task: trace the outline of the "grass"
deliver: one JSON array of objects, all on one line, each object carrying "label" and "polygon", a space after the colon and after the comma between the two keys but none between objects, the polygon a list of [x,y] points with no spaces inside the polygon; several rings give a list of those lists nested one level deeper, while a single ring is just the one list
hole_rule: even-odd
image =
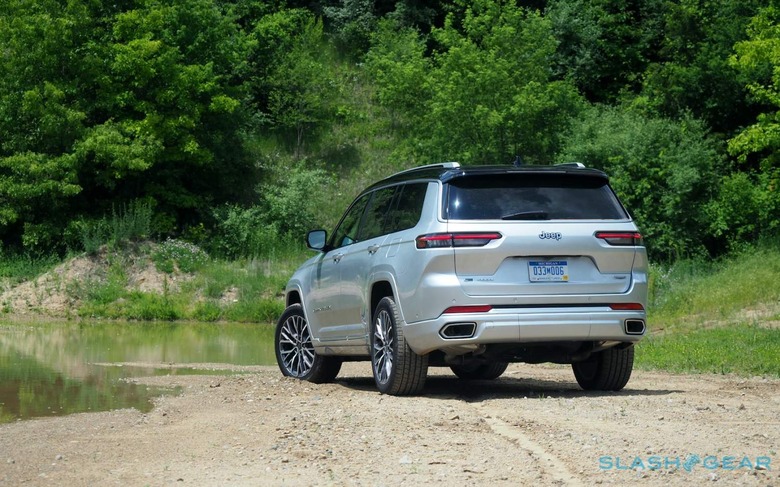
[{"label": "grass", "polygon": [[211,261],[201,268],[193,281],[186,284],[185,291],[194,295],[200,295],[202,300],[200,305],[193,313],[192,318],[208,321],[223,320],[245,322],[274,322],[283,311],[284,305],[281,296],[287,281],[294,270],[306,257],[306,253],[300,252],[296,254],[264,259],[243,259],[235,261]]},{"label": "grass", "polygon": [[[127,275],[131,260],[139,260],[137,256],[131,258],[120,253],[114,254],[104,280],[79,284],[70,293],[82,302],[77,314],[82,317],[139,320],[188,320],[210,322],[220,321],[243,322],[274,322],[282,312],[284,307],[282,296],[285,284],[296,267],[305,259],[307,254],[299,249],[289,249],[264,259],[241,259],[230,261],[209,258],[200,250],[189,244],[166,241],[148,251],[158,270],[167,274],[162,293],[143,292],[129,288]],[[193,278],[173,285],[181,276],[178,271],[193,272]]]},{"label": "grass", "polygon": [[0,252],[0,282],[4,282],[10,284],[14,284],[32,279],[49,270],[56,266],[61,260],[55,255],[40,257],[35,257],[27,255],[5,255]]},{"label": "grass", "polygon": [[745,376],[754,375],[780,376],[780,329],[777,325],[780,317],[780,251],[776,245],[762,245],[717,261],[689,260],[680,262],[668,267],[653,267],[651,274],[651,285],[649,319],[651,335],[639,343],[636,356],[637,366],[644,369],[662,369],[675,372],[712,373],[732,373]]},{"label": "grass", "polygon": [[638,367],[646,369],[661,369],[680,373],[685,372],[706,373],[771,376],[780,377],[780,330],[765,328],[743,323],[728,325],[720,328],[702,329],[657,336],[650,336],[638,345],[637,357]]},{"label": "grass", "polygon": [[763,307],[777,308],[780,304],[780,287],[777,283],[780,276],[780,247],[763,245],[718,261],[690,260],[682,261],[668,267],[654,266],[651,272],[650,293],[650,316],[652,329],[670,331],[678,329],[682,331],[711,322],[735,321],[747,309]]}]

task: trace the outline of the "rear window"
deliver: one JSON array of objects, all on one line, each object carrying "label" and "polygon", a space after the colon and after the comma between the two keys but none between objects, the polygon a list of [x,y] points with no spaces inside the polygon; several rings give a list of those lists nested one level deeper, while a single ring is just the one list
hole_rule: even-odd
[{"label": "rear window", "polygon": [[628,216],[604,178],[558,174],[522,174],[481,175],[459,178],[449,182],[446,210],[446,217],[450,219],[463,220],[538,220],[561,219],[588,220],[625,220]]}]

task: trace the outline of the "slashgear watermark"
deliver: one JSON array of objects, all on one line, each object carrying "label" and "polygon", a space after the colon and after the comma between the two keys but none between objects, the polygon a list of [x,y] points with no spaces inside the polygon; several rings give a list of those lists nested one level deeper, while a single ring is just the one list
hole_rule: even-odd
[{"label": "slashgear watermark", "polygon": [[654,455],[645,457],[639,456],[630,457],[608,456],[602,456],[598,458],[600,470],[683,470],[690,473],[697,468],[702,468],[708,470],[723,470],[727,471],[742,470],[771,470],[771,458],[767,456],[758,456],[754,457],[746,456],[723,456],[709,455],[701,456],[693,454],[684,457],[676,456],[664,456]]}]

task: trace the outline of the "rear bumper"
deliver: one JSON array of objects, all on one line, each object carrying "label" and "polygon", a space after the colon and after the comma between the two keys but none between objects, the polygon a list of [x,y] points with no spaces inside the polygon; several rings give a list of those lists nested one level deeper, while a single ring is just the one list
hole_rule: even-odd
[{"label": "rear bumper", "polygon": [[[626,333],[626,320],[640,320],[646,324],[646,313],[642,311],[615,311],[607,306],[555,307],[495,308],[486,313],[462,314],[445,314],[433,320],[422,321],[411,324],[404,324],[404,336],[411,349],[420,354],[425,354],[435,350],[481,345],[505,343],[561,342],[584,341],[605,341],[638,342],[646,333],[646,328],[640,333]],[[442,328],[455,324],[474,324],[473,334],[467,338],[445,338],[441,333]]]}]

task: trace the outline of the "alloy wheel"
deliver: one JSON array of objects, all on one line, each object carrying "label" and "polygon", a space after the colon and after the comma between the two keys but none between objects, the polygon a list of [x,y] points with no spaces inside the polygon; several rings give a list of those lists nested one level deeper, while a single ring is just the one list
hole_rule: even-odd
[{"label": "alloy wheel", "polygon": [[297,315],[291,315],[281,325],[279,341],[279,353],[283,365],[292,377],[303,377],[311,370],[314,364],[315,354],[311,341],[311,337],[307,321],[303,316]]},{"label": "alloy wheel", "polygon": [[377,315],[374,328],[373,355],[374,366],[376,371],[376,378],[378,382],[385,383],[389,380],[392,373],[394,356],[393,348],[394,344],[393,329],[392,331],[393,324],[390,315],[386,310],[382,309]]}]

